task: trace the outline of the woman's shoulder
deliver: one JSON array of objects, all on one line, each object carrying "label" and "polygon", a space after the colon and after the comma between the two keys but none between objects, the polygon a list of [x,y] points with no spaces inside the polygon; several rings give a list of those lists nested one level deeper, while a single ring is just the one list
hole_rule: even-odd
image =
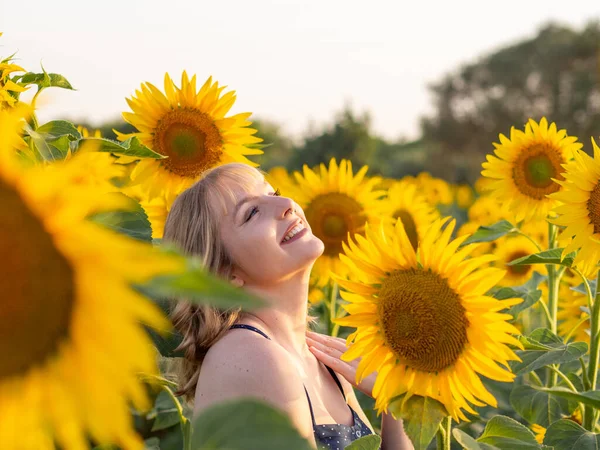
[{"label": "woman's shoulder", "polygon": [[310,439],[312,432],[312,426],[302,382],[290,357],[285,350],[273,342],[255,333],[232,330],[211,347],[203,362],[196,390],[194,410],[196,415],[205,408],[224,401],[252,397],[266,402],[287,413],[302,435]]},{"label": "woman's shoulder", "polygon": [[236,397],[242,395],[263,397],[264,396],[283,400],[296,394],[298,389],[302,389],[302,384],[289,355],[284,349],[273,342],[256,333],[243,330],[230,330],[209,349],[202,364],[196,392],[196,401],[201,396]]}]

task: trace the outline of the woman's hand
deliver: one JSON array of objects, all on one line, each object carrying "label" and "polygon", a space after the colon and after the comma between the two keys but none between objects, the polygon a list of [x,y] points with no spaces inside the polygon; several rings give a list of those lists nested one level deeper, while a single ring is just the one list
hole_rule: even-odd
[{"label": "woman's hand", "polygon": [[362,358],[357,358],[349,362],[341,360],[341,356],[347,349],[346,343],[345,339],[333,337],[318,333],[307,331],[306,336],[306,340],[309,348],[316,358],[341,375],[350,383],[360,391],[369,397],[373,397],[372,392],[377,375],[377,371],[364,378],[360,384],[356,384],[356,373],[358,365]]}]

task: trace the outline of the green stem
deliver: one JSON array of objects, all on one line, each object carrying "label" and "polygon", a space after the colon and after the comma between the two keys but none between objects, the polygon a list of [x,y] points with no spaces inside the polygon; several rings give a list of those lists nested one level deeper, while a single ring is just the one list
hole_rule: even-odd
[{"label": "green stem", "polygon": [[590,382],[587,373],[587,368],[584,359],[580,356],[579,360],[582,370],[582,379],[585,392],[590,390]]},{"label": "green stem", "polygon": [[520,230],[519,229],[515,229],[514,232],[517,234],[526,238],[535,245],[535,246],[538,250],[538,252],[542,252],[543,250],[537,242],[528,235]]},{"label": "green stem", "polygon": [[336,282],[331,281],[330,286],[330,302],[329,306],[330,320],[330,335],[336,337],[339,330],[339,326],[332,321],[337,318],[337,312],[336,308],[337,304],[338,286]]},{"label": "green stem", "polygon": [[[596,390],[599,356],[599,339],[600,335],[599,331],[600,323],[600,290],[598,284],[600,281],[600,270],[597,275],[597,284],[591,311],[591,325],[590,348],[590,353],[588,369],[589,387],[592,391]],[[597,419],[596,410],[592,410],[591,408],[587,408],[584,420],[584,427],[590,431],[594,430]]]},{"label": "green stem", "polygon": [[[557,334],[558,293],[560,278],[563,272],[557,273],[555,264],[546,265],[548,273],[548,306],[550,323],[549,323],[552,333]],[[555,248],[556,240],[556,226],[550,223],[548,225],[549,249]],[[556,384],[557,378],[556,372],[550,371],[548,374],[548,387],[552,387]]]},{"label": "green stem", "polygon": [[182,406],[169,387],[163,385],[162,387],[167,393],[172,400],[176,407],[179,417],[183,438],[183,450],[192,450],[191,433],[191,425],[188,419],[185,417]]},{"label": "green stem", "polygon": [[589,320],[589,317],[582,317],[578,322],[571,330],[566,336],[564,339],[565,342],[568,342],[570,339],[580,326]]},{"label": "green stem", "polygon": [[541,307],[544,312],[545,315],[549,325],[550,326],[552,319],[547,305],[546,304],[543,300],[538,301],[538,303]]},{"label": "green stem", "polygon": [[442,420],[440,427],[441,430],[438,433],[437,446],[437,450],[451,450],[451,436],[452,418],[449,416]]},{"label": "green stem", "polygon": [[530,373],[529,371],[529,376],[535,381],[538,386],[543,386],[543,382],[542,381],[535,371],[531,371]]}]

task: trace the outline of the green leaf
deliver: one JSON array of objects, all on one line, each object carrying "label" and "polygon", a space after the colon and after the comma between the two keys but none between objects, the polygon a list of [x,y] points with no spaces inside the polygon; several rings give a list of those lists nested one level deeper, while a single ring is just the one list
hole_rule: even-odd
[{"label": "green leaf", "polygon": [[600,409],[600,391],[595,391],[575,392],[569,389],[562,387],[555,387],[549,388],[532,386],[537,390],[548,394],[558,396],[573,401],[589,405],[597,409]]},{"label": "green leaf", "polygon": [[135,286],[140,289],[148,296],[154,299],[176,298],[200,304],[209,304],[222,309],[241,307],[245,309],[254,309],[264,305],[263,301],[224,281],[198,267],[191,267],[183,273],[157,276],[144,284]]},{"label": "green leaf", "polygon": [[130,156],[142,158],[163,159],[166,157],[155,152],[141,143],[138,138],[134,136],[120,143],[104,138],[84,138],[79,141],[79,149],[83,145],[92,145],[93,151],[108,152],[118,155]]},{"label": "green leaf", "polygon": [[159,438],[155,437],[151,437],[151,438],[145,440],[144,443],[144,450],[161,450],[160,447],[160,442]]},{"label": "green leaf", "polygon": [[173,400],[168,393],[163,390],[159,394],[155,402],[154,421],[151,430],[152,431],[162,430],[180,424],[180,418],[179,413],[173,402]]},{"label": "green leaf", "polygon": [[71,90],[75,90],[65,77],[59,74],[51,73],[46,73],[45,71],[42,73],[35,73],[29,72],[22,76],[19,80],[20,84],[25,85],[36,84],[39,89],[44,89],[50,87],[56,87]]},{"label": "green leaf", "polygon": [[498,447],[493,446],[488,444],[480,443],[472,437],[463,431],[455,427],[452,432],[455,439],[460,444],[463,449],[468,450],[498,450]]},{"label": "green leaf", "polygon": [[531,430],[515,420],[505,416],[495,416],[489,420],[482,435],[476,440],[480,443],[492,445],[502,450],[524,450],[539,449],[540,446],[536,440],[534,435]]},{"label": "green leaf", "polygon": [[242,400],[222,403],[203,411],[193,422],[192,448],[206,450],[226,449],[231,450],[282,450],[311,450],[310,444],[299,433],[288,417],[276,409],[264,403],[254,400]]},{"label": "green leaf", "polygon": [[505,219],[490,226],[480,226],[477,231],[464,242],[463,245],[474,243],[485,242],[489,242],[493,241],[510,233],[517,230],[517,228]]},{"label": "green leaf", "polygon": [[422,450],[426,449],[436,433],[441,422],[448,414],[443,405],[439,402],[429,397],[413,396],[405,401],[405,395],[394,398],[389,406],[390,411],[397,417],[401,417],[403,421],[404,430],[413,443],[415,450]]},{"label": "green leaf", "polygon": [[549,395],[548,393],[539,391],[528,385],[518,385],[513,388],[510,397],[510,402],[517,413],[531,424],[537,424],[546,428],[552,423],[562,418],[564,414],[569,412],[569,401]]},{"label": "green leaf", "polygon": [[537,303],[541,297],[542,292],[537,288],[539,284],[547,278],[535,271],[532,276],[524,285],[516,287],[503,287],[492,291],[492,296],[497,299],[502,300],[513,298],[522,298],[523,302],[513,306],[506,312],[511,315],[516,319],[519,313],[523,311]]},{"label": "green leaf", "polygon": [[600,446],[600,435],[591,432],[586,430],[575,422],[567,419],[562,419],[550,425],[546,431],[544,442],[545,445],[551,446],[556,450],[597,450]]},{"label": "green leaf", "polygon": [[521,375],[551,364],[560,364],[570,362],[576,360],[587,352],[587,344],[582,342],[564,344],[561,338],[555,335],[549,329],[538,329],[533,331],[530,336],[525,339],[520,340],[527,343],[527,350],[521,351],[517,351],[517,355],[521,358],[521,362],[511,362],[512,371],[517,375]]},{"label": "green leaf", "polygon": [[90,216],[90,220],[98,224],[102,225],[120,233],[141,241],[150,242],[152,233],[151,225],[144,210],[138,202],[122,194],[113,194],[122,196],[128,202],[129,208],[125,210],[117,211],[110,211],[97,213]]},{"label": "green leaf", "polygon": [[[584,283],[582,283],[574,287],[569,288],[574,291],[582,294],[587,296],[587,292]],[[592,279],[594,280],[588,280],[589,285],[592,293],[596,292],[596,283],[597,285],[596,279]]]},{"label": "green leaf", "polygon": [[571,267],[574,259],[575,253],[568,254],[561,262],[561,256],[563,251],[562,247],[553,249],[530,255],[517,259],[508,263],[509,266],[518,265],[547,264],[555,264],[567,267]]},{"label": "green leaf", "polygon": [[54,120],[56,121],[51,121],[37,128],[37,132],[41,134],[47,135],[55,138],[66,135],[73,137],[73,140],[81,139],[81,135],[76,126],[70,122],[62,120]]},{"label": "green leaf", "polygon": [[377,435],[368,435],[361,438],[353,442],[349,445],[345,447],[345,450],[378,450],[381,444],[381,437]]},{"label": "green leaf", "polygon": [[56,149],[50,148],[44,136],[31,128],[26,122],[24,125],[24,129],[26,133],[30,138],[33,142],[34,146],[37,151],[39,155],[41,160],[48,161],[53,161],[56,159],[60,159],[60,153]]}]

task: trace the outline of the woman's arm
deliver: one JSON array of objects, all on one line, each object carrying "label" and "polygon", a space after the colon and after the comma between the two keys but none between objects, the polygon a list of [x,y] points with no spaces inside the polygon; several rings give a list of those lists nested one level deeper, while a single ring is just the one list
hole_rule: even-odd
[{"label": "woman's arm", "polygon": [[381,449],[386,450],[399,449],[414,450],[414,446],[404,431],[402,419],[395,419],[391,414],[383,413],[382,416],[381,429],[382,445]]}]

